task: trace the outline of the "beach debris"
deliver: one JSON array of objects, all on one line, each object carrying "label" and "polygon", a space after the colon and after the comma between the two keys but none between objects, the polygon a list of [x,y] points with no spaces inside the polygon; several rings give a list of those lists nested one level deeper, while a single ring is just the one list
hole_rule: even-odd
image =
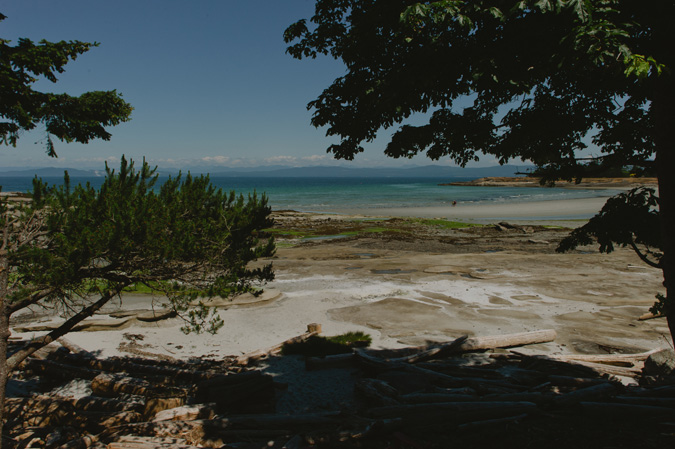
[{"label": "beach debris", "polygon": [[[292,414],[275,413],[275,404],[286,390],[252,362],[274,355],[283,344],[242,356],[218,360],[194,360],[190,361],[123,358],[102,359],[63,338],[40,358],[28,358],[15,375],[24,379],[38,379],[38,391],[27,397],[9,397],[6,409],[8,436],[20,447],[104,448],[139,449],[213,447],[368,447],[371,441],[385,447],[400,443],[413,447],[434,447],[429,440],[440,442],[479,430],[518,426],[557,427],[560,421],[578,418],[591,421],[607,416],[617,419],[648,419],[655,423],[671,422],[675,407],[675,379],[661,372],[645,376],[644,362],[661,356],[663,351],[655,350],[634,354],[560,355],[524,353],[510,348],[553,341],[557,334],[551,329],[505,335],[462,337],[436,345],[386,350],[355,348],[353,353],[306,358],[306,370],[342,370],[345,376],[355,377],[353,404],[337,408]],[[88,395],[65,398],[55,386],[79,378],[90,387]],[[311,324],[305,333],[287,341],[299,341],[321,332],[321,325]],[[643,377],[650,381],[638,386]]]},{"label": "beach debris", "polygon": [[307,331],[301,335],[291,338],[271,347],[247,353],[237,358],[237,363],[241,365],[247,365],[273,355],[280,353],[284,345],[302,342],[305,341],[311,337],[320,334],[322,330],[321,325],[317,323],[310,323],[307,327]]}]

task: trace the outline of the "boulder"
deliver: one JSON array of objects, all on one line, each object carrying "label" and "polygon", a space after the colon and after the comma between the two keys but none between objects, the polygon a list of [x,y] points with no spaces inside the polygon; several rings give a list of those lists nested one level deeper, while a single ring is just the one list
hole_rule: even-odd
[{"label": "boulder", "polygon": [[671,349],[665,349],[649,356],[645,362],[643,370],[643,375],[648,376],[667,376],[675,371],[675,352]]}]

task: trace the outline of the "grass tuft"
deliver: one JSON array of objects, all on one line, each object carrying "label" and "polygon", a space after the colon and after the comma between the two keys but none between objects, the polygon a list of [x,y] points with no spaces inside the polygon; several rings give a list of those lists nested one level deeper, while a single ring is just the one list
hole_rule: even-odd
[{"label": "grass tuft", "polygon": [[282,355],[297,355],[297,354],[314,357],[320,357],[330,355],[349,353],[356,347],[366,347],[370,345],[372,341],[370,335],[360,332],[350,332],[332,337],[313,336],[303,342],[287,344],[282,347]]}]

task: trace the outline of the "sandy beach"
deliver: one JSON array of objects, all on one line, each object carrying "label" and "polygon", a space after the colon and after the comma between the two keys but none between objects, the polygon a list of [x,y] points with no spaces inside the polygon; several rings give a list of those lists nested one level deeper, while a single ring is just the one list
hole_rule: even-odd
[{"label": "sandy beach", "polygon": [[357,209],[343,209],[338,212],[348,215],[360,215],[390,217],[405,217],[442,218],[454,220],[473,222],[492,222],[504,220],[516,220],[520,222],[563,221],[586,219],[598,212],[606,201],[607,197],[596,197],[564,200],[536,201],[524,203],[482,204],[478,205],[468,204],[460,204],[456,206],[439,207],[380,208],[371,210]]},{"label": "sandy beach", "polygon": [[[584,221],[568,220],[600,208],[604,201],[599,198],[513,205],[455,207],[443,214],[437,209],[377,210],[375,216],[445,217],[467,221],[493,222],[528,216],[515,222],[533,225],[505,231],[489,225],[475,228],[447,229],[394,218],[375,218],[367,211],[351,211],[354,215],[277,213],[277,228],[311,229],[325,235],[302,240],[279,237],[280,246],[274,259],[276,279],[265,287],[266,293],[258,299],[240,298],[220,305],[220,313],[226,324],[217,335],[183,335],[179,318],[150,322],[111,316],[112,311],[162,309],[162,299],[128,294],[88,320],[87,331],[71,333],[68,338],[84,348],[105,357],[128,353],[131,346],[138,353],[183,359],[194,357],[220,358],[268,347],[304,332],[308,323],[321,323],[326,336],[353,330],[371,334],[375,348],[391,348],[449,340],[464,335],[491,335],[541,329],[555,329],[559,336],[555,342],[526,348],[530,351],[548,353],[637,352],[667,345],[667,327],[664,320],[637,321],[654,302],[654,295],[662,290],[660,272],[641,263],[632,250],[620,249],[608,256],[589,246],[567,254],[555,254],[557,243],[569,231],[538,226],[552,223],[578,225]],[[34,315],[18,319],[12,335],[25,338],[41,334],[40,327],[61,321],[37,309]],[[373,228],[397,228],[396,232],[360,232],[339,238],[325,238],[358,225]]]},{"label": "sandy beach", "polygon": [[[387,350],[449,342],[462,337],[502,336],[533,331],[555,331],[555,340],[516,348],[519,354],[553,356],[579,354],[637,354],[671,346],[665,318],[639,320],[654,302],[654,294],[663,291],[661,271],[645,266],[630,249],[619,249],[610,255],[598,253],[596,247],[585,247],[563,255],[555,252],[558,242],[571,231],[551,224],[581,224],[569,218],[589,211],[589,201],[573,200],[558,204],[524,204],[507,216],[536,217],[516,222],[499,215],[496,208],[466,208],[465,221],[478,221],[491,216],[501,223],[458,228],[419,218],[386,217],[363,210],[354,215],[313,214],[288,211],[275,213],[278,250],[273,259],[276,278],[260,297],[244,296],[229,300],[214,300],[225,325],[217,334],[184,335],[180,330],[183,321],[179,318],[155,319],[163,315],[163,299],[130,293],[106,305],[97,315],[84,321],[79,330],[65,335],[68,341],[102,359],[119,355],[124,361],[139,357],[152,363],[209,363],[226,367],[238,356],[273,346],[304,333],[309,323],[319,323],[326,337],[359,330],[371,336],[373,350]],[[251,368],[275,383],[267,398],[273,400],[275,417],[319,416],[326,413],[353,412],[362,399],[358,392],[362,371],[351,366],[317,370],[307,369],[303,355],[264,358]],[[64,321],[48,310],[38,310],[13,318],[12,338],[29,339]],[[93,380],[73,379],[49,392],[50,397],[71,401],[90,398],[94,391]],[[550,431],[580,427],[573,415],[565,415],[572,424],[560,424],[560,415],[543,422],[538,444],[548,443]],[[514,448],[531,441],[530,427],[515,427]],[[605,430],[586,420],[583,435],[614,433],[614,421]],[[263,436],[266,446],[251,444],[243,447],[284,447],[293,435],[285,435],[281,442]],[[439,447],[446,447],[444,431],[435,436],[424,431],[415,435],[420,441],[437,438]],[[631,434],[643,440],[644,427],[629,420]],[[621,385],[637,385],[633,375],[613,378]],[[565,212],[557,222],[544,212],[557,209]],[[10,389],[10,399],[21,395],[21,381]],[[490,360],[490,354],[471,354],[479,360]],[[487,433],[484,441],[494,442]]]}]

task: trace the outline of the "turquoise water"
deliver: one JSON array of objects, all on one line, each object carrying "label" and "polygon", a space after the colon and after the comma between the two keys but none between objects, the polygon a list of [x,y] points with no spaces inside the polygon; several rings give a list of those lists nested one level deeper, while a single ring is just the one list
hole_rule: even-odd
[{"label": "turquoise water", "polygon": [[[597,197],[612,195],[619,192],[603,190],[583,190],[556,188],[490,187],[439,186],[440,183],[467,180],[466,178],[273,178],[225,177],[212,177],[211,181],[217,187],[246,194],[254,192],[266,194],[273,209],[278,210],[289,209],[307,212],[328,212],[346,209],[372,209],[396,207],[434,207],[451,205],[454,200],[461,204],[496,204]],[[16,191],[25,192],[31,189],[31,178],[9,178],[0,178],[3,191]],[[80,178],[72,177],[71,184],[90,182],[95,187],[99,187],[104,178]],[[42,178],[50,184],[60,184],[63,178]]]}]

